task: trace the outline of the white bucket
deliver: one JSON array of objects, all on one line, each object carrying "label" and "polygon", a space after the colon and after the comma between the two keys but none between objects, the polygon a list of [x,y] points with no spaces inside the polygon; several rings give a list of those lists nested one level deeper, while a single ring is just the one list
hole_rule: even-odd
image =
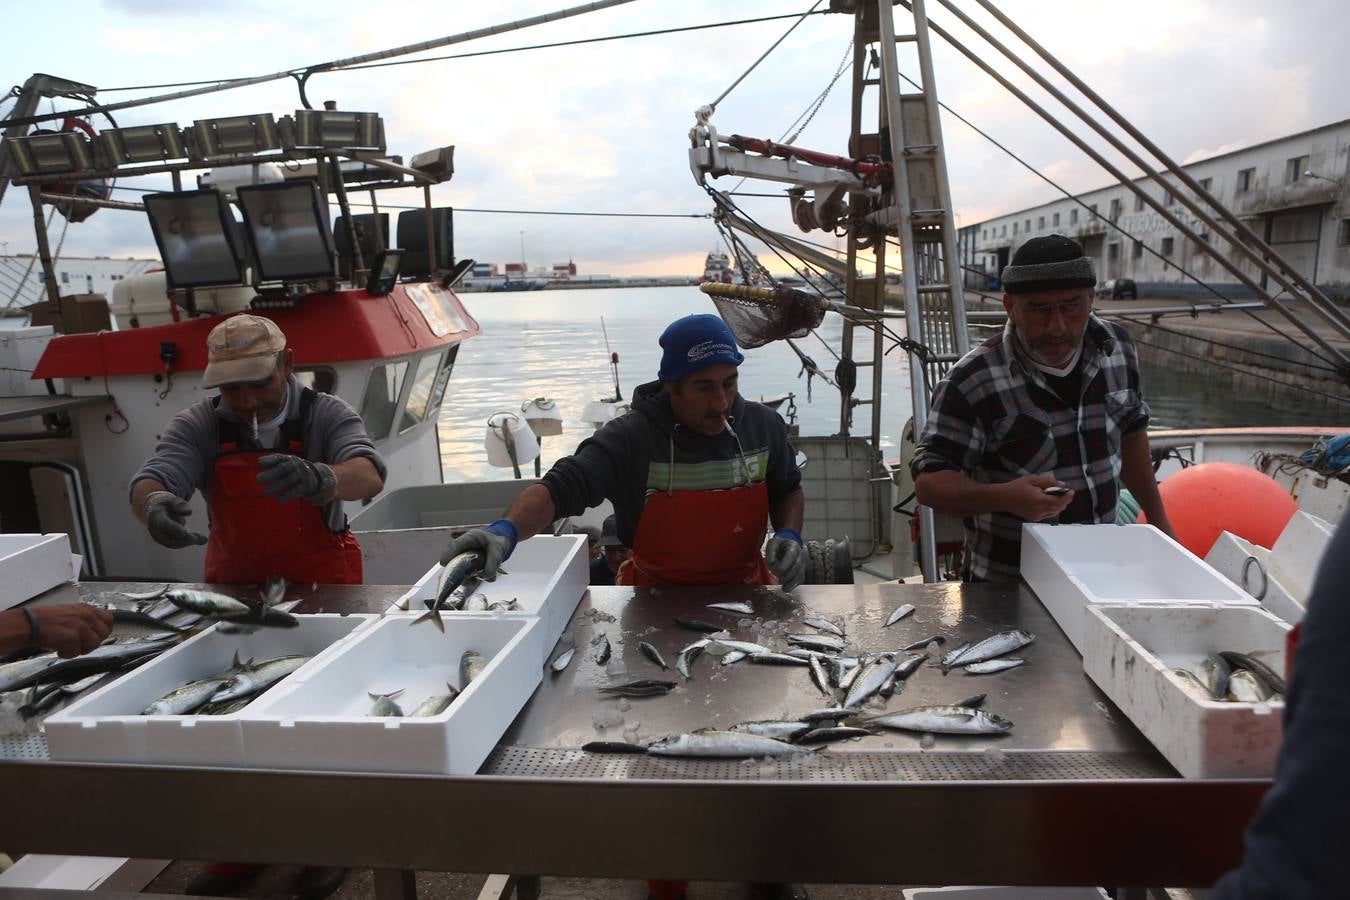
[{"label": "white bucket", "polygon": [[535,434],[541,437],[548,436],[557,436],[563,434],[562,416],[555,403],[551,398],[539,397],[525,402],[522,406],[522,412],[527,422]]},{"label": "white bucket", "polygon": [[508,433],[516,455],[515,464],[522,466],[532,461],[539,455],[540,449],[538,441],[525,419],[519,415],[511,413],[496,413],[488,421],[485,436],[485,447],[487,451],[489,464],[496,467],[510,468],[513,464],[508,448]]}]

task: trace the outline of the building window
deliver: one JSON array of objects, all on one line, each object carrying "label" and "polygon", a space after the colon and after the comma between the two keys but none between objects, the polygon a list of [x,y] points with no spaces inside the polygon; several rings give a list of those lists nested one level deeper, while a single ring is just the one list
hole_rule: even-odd
[{"label": "building window", "polygon": [[1350,246],[1350,218],[1340,220],[1339,231],[1339,244],[1342,246]]},{"label": "building window", "polygon": [[982,231],[982,239],[987,241],[988,237],[988,231],[987,229]]},{"label": "building window", "polygon": [[1013,226],[1013,236],[1017,236],[1019,232],[1019,223],[1014,221]]},{"label": "building window", "polygon": [[1198,183],[1201,189],[1207,192],[1211,191],[1212,179],[1208,177],[1199,180]]},{"label": "building window", "polygon": [[1210,242],[1210,236],[1208,232],[1203,232],[1198,235],[1201,241],[1207,244]]},{"label": "building window", "polygon": [[1075,208],[1070,210],[1070,217],[1069,221],[1070,225],[1075,225],[1078,221],[1078,209]]},{"label": "building window", "polygon": [[1000,237],[1007,237],[1007,226],[1005,223],[1001,228]]},{"label": "building window", "polygon": [[1114,198],[1110,201],[1109,214],[1110,221],[1117,221],[1122,211],[1123,203],[1119,198]]},{"label": "building window", "polygon": [[1145,205],[1144,199],[1142,195],[1136,195],[1134,201],[1134,212],[1138,213],[1144,211]]},{"label": "building window", "polygon": [[1167,207],[1172,207],[1175,203],[1175,195],[1170,191],[1166,191],[1164,199],[1164,205]]},{"label": "building window", "polygon": [[1046,226],[1046,220],[1044,216],[1038,216],[1038,224],[1037,226],[1038,230],[1043,230]]},{"label": "building window", "polygon": [[1161,253],[1164,257],[1168,257],[1172,256],[1174,247],[1174,237],[1165,237],[1161,239]]},{"label": "building window", "polygon": [[1309,162],[1309,158],[1307,155],[1289,159],[1286,164],[1285,177],[1285,184],[1291,184],[1297,182],[1303,177],[1303,173],[1308,170]]},{"label": "building window", "polygon": [[1053,219],[1052,223],[1054,227],[1058,227],[1060,224],[1061,217],[1060,213],[1057,212],[1053,214]]},{"label": "building window", "polygon": [[68,285],[70,280],[68,272],[61,272],[61,282]]},{"label": "building window", "polygon": [[1098,213],[1098,207],[1095,203],[1089,205],[1089,210],[1093,218],[1096,218]]},{"label": "building window", "polygon": [[1120,244],[1114,242],[1109,244],[1108,245],[1108,260],[1114,262],[1118,260],[1120,255]]},{"label": "building window", "polygon": [[1242,193],[1249,192],[1252,188],[1254,180],[1255,168],[1248,168],[1239,171],[1238,175],[1236,193]]},{"label": "building window", "polygon": [[1032,229],[1031,223],[1031,219],[1029,218],[1025,220],[1024,229],[1027,233],[1030,233]]},{"label": "building window", "polygon": [[1138,241],[1134,241],[1132,247],[1132,259],[1142,259],[1144,246],[1142,242]]}]

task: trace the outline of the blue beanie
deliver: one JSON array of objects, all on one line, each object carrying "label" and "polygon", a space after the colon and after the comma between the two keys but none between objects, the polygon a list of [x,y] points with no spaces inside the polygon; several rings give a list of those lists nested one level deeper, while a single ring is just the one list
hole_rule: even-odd
[{"label": "blue beanie", "polygon": [[661,335],[659,342],[663,352],[658,378],[664,382],[674,382],[689,374],[719,363],[727,363],[738,366],[744,361],[730,329],[718,316],[711,314],[688,315],[670,324]]}]

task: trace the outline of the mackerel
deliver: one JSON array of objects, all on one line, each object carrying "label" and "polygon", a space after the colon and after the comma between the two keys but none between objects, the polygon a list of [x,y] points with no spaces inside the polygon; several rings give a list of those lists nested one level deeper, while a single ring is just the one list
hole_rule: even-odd
[{"label": "mackerel", "polygon": [[850,690],[861,672],[866,667],[860,663],[846,670],[841,678],[838,679],[838,687],[842,690],[846,691]]},{"label": "mackerel", "polygon": [[641,653],[649,660],[660,667],[663,671],[669,669],[668,665],[664,660],[659,652],[654,646],[649,643],[644,641],[639,643],[638,648]]},{"label": "mackerel", "polygon": [[477,551],[469,551],[457,555],[443,565],[438,584],[436,598],[426,601],[428,612],[414,620],[413,625],[426,621],[431,621],[439,631],[444,632],[444,623],[440,614],[442,609],[447,608],[452,594],[469,580],[476,577],[482,572],[485,560],[483,554]]},{"label": "mackerel", "polygon": [[1006,657],[967,665],[963,667],[964,674],[972,675],[992,674],[1019,667],[1025,664],[1025,660],[1021,658]]},{"label": "mackerel", "polygon": [[754,663],[776,665],[785,665],[808,666],[809,660],[782,653],[770,652],[768,653],[753,653],[748,656],[749,660]]},{"label": "mackerel", "polygon": [[486,666],[486,662],[477,651],[471,649],[465,651],[461,657],[459,669],[461,691],[468,688],[469,684],[480,675]]},{"label": "mackerel", "polygon": [[831,634],[840,638],[845,638],[845,632],[832,622],[818,617],[808,617],[803,620],[803,624]]},{"label": "mackerel", "polygon": [[165,695],[151,704],[142,711],[142,715],[152,716],[167,715],[184,715],[192,713],[212,700],[215,694],[238,672],[244,669],[236,650],[232,667],[225,672],[181,686]]},{"label": "mackerel", "polygon": [[788,755],[810,753],[809,749],[770,738],[742,732],[720,731],[707,731],[667,737],[648,745],[648,752],[654,755],[688,757],[734,758]]},{"label": "mackerel", "polygon": [[1262,680],[1257,677],[1252,671],[1245,669],[1239,669],[1231,674],[1228,689],[1228,697],[1236,702],[1252,703],[1265,702],[1273,696]]},{"label": "mackerel", "polygon": [[728,731],[740,733],[744,733],[781,740],[792,740],[809,731],[813,726],[809,723],[798,721],[782,721],[768,720],[739,723],[730,727]]},{"label": "mackerel", "polygon": [[447,693],[432,696],[425,700],[409,714],[409,717],[431,717],[436,716],[445,711],[458,695],[460,691],[447,681]]},{"label": "mackerel", "polygon": [[882,627],[888,627],[900,621],[915,611],[915,607],[910,604],[904,604],[893,611]]},{"label": "mackerel", "polygon": [[875,735],[874,731],[854,726],[832,726],[812,729],[796,739],[798,744],[809,744],[831,742]]},{"label": "mackerel", "polygon": [[868,663],[854,680],[846,695],[843,706],[852,708],[858,706],[882,688],[890,679],[896,670],[896,661],[882,657]]},{"label": "mackerel", "polygon": [[1191,671],[1183,668],[1174,668],[1172,672],[1187,690],[1206,700],[1213,700],[1207,685]]},{"label": "mackerel", "polygon": [[620,684],[599,687],[599,692],[604,694],[632,698],[641,698],[664,695],[677,686],[675,682],[651,679],[642,679]]},{"label": "mackerel", "polygon": [[554,675],[559,674],[565,670],[572,660],[575,654],[575,647],[572,647],[555,657],[550,666],[551,670]]},{"label": "mackerel", "polygon": [[747,615],[751,615],[755,612],[753,608],[749,603],[743,602],[720,602],[718,603],[707,604],[707,608],[725,612],[736,613]]},{"label": "mackerel", "polygon": [[833,652],[841,652],[846,645],[846,640],[826,634],[787,634],[787,641],[796,646],[820,651]]},{"label": "mackerel", "polygon": [[732,651],[738,651],[746,654],[757,653],[769,653],[774,652],[771,648],[755,642],[743,641],[726,638],[710,638],[708,652],[717,655],[722,655],[727,652],[726,648]]},{"label": "mackerel", "polygon": [[987,694],[981,693],[955,702],[951,705],[959,707],[974,708],[978,708],[982,706],[986,698]]},{"label": "mackerel", "polygon": [[901,648],[902,651],[908,652],[923,649],[932,643],[944,644],[947,639],[944,635],[939,634],[935,634],[911,643]]},{"label": "mackerel", "polygon": [[721,656],[720,665],[725,666],[734,664],[746,658],[749,654],[745,651],[733,650]]},{"label": "mackerel", "polygon": [[1222,700],[1226,697],[1231,676],[1231,668],[1227,660],[1217,654],[1212,654],[1202,662],[1202,672],[1203,680],[1213,700]]},{"label": "mackerel", "polygon": [[1010,732],[1014,724],[1005,718],[983,710],[956,706],[928,706],[914,708],[890,714],[865,719],[865,724],[900,730],[928,733],[959,734],[998,734]]},{"label": "mackerel", "polygon": [[677,616],[672,619],[679,626],[689,630],[707,633],[716,633],[722,631],[722,626],[717,625],[701,620]]},{"label": "mackerel", "polygon": [[808,659],[812,681],[825,697],[831,697],[832,693],[828,675],[825,670],[824,666],[817,657],[812,656]]},{"label": "mackerel", "polygon": [[1265,684],[1268,691],[1273,694],[1283,694],[1286,690],[1285,681],[1276,672],[1263,662],[1247,654],[1230,651],[1222,651],[1219,655],[1233,667],[1251,671],[1259,680]]},{"label": "mackerel", "polygon": [[301,655],[290,655],[267,660],[259,664],[246,666],[243,670],[231,676],[210,699],[210,703],[220,703],[239,698],[255,695],[270,688],[305,664],[312,657]]},{"label": "mackerel", "polygon": [[165,584],[154,590],[146,592],[122,592],[121,596],[132,601],[150,601],[157,600],[165,595],[169,588],[169,584]]},{"label": "mackerel", "polygon": [[405,689],[399,689],[395,691],[383,694],[368,692],[368,696],[374,703],[368,715],[375,717],[403,717],[403,710],[393,699],[402,694]]},{"label": "mackerel", "polygon": [[710,642],[708,639],[701,639],[684,647],[678,654],[676,666],[677,671],[687,681],[691,679],[690,667],[694,661],[704,650]]},{"label": "mackerel", "polygon": [[897,663],[895,677],[898,680],[908,679],[928,658],[925,654],[912,655]]},{"label": "mackerel", "polygon": [[839,707],[834,707],[809,712],[799,717],[800,721],[815,724],[823,722],[835,722],[856,717],[858,714],[857,710]]},{"label": "mackerel", "polygon": [[200,614],[207,617],[218,618],[240,615],[246,615],[252,612],[252,608],[238,599],[215,592],[192,589],[176,588],[165,592],[164,596],[181,609]]},{"label": "mackerel", "polygon": [[600,634],[596,643],[596,649],[593,658],[596,663],[603,666],[610,659],[612,650],[611,645],[606,635]]},{"label": "mackerel", "polygon": [[991,636],[973,644],[949,652],[942,657],[942,667],[945,670],[991,659],[1015,651],[1035,641],[1035,635],[1022,630],[1012,630]]}]

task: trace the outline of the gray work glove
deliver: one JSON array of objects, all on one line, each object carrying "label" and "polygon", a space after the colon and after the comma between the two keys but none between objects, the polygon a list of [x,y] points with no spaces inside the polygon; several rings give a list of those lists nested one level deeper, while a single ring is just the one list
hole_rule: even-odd
[{"label": "gray work glove", "polygon": [[171,549],[179,549],[194,545],[205,545],[208,537],[189,530],[185,526],[186,517],[192,513],[187,502],[170,492],[157,490],[146,498],[143,508],[143,517],[150,535],[158,544]]},{"label": "gray work glove", "polygon": [[322,463],[313,462],[291,454],[271,454],[261,458],[258,463],[265,469],[257,477],[267,494],[283,504],[298,498],[317,506],[322,506],[333,501],[337,494],[336,475],[330,467]]},{"label": "gray work glove", "polygon": [[497,577],[501,563],[510,556],[514,549],[518,538],[518,531],[514,523],[505,519],[500,519],[483,528],[468,531],[455,538],[441,555],[440,561],[443,566],[456,556],[471,551],[481,552],[484,557],[483,580],[492,581]]},{"label": "gray work glove", "polygon": [[795,530],[784,528],[778,530],[773,538],[769,539],[766,549],[766,561],[769,568],[779,580],[784,591],[791,591],[801,583],[805,574],[806,556],[801,537]]}]

